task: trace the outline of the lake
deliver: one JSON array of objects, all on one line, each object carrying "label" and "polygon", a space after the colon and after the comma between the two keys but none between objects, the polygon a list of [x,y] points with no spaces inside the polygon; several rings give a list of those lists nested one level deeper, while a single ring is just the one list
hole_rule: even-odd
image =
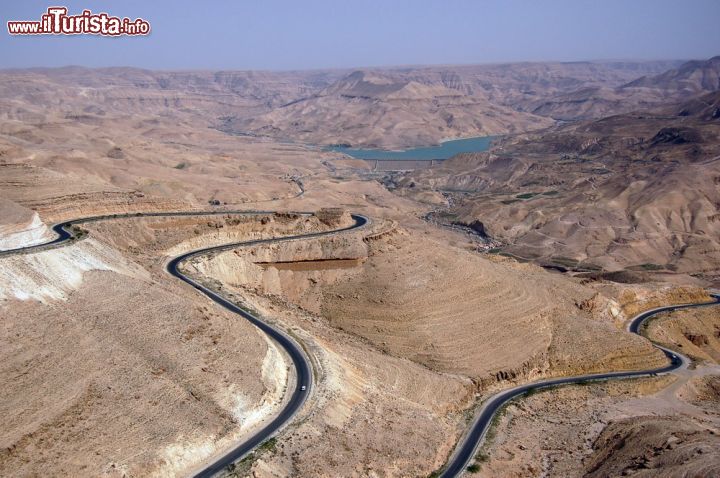
[{"label": "lake", "polygon": [[459,153],[480,152],[488,150],[494,137],[490,136],[478,137],[446,141],[437,146],[422,147],[399,151],[376,149],[360,149],[336,146],[329,148],[329,150],[343,153],[358,159],[402,160],[432,160],[430,159],[442,160],[447,159]]}]

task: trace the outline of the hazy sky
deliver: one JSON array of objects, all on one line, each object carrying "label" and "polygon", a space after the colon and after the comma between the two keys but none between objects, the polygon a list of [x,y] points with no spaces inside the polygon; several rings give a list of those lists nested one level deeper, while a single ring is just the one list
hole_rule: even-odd
[{"label": "hazy sky", "polygon": [[[720,0],[383,0],[248,0],[202,1],[176,0],[68,1],[3,0],[0,9],[3,32],[0,36],[0,68],[15,67],[76,65],[93,66],[134,66],[159,69],[295,69],[422,64],[448,64],[556,60],[627,59],[701,59],[720,54]],[[63,36],[11,37],[7,32],[7,20],[38,20],[50,5],[67,5],[72,15],[85,8],[122,17],[142,17],[151,23],[152,33],[148,37],[130,38],[67,37]]]}]

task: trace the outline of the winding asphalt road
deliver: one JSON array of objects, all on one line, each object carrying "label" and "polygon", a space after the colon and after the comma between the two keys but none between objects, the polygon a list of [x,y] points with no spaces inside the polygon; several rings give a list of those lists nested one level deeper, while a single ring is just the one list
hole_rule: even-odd
[{"label": "winding asphalt road", "polygon": [[[648,370],[611,372],[550,379],[543,380],[506,389],[490,397],[483,405],[478,412],[469,431],[457,446],[455,451],[439,476],[443,478],[451,478],[459,476],[470,463],[482,442],[492,422],[494,415],[508,402],[528,392],[557,386],[583,383],[602,380],[652,376],[667,373],[686,366],[690,363],[688,358],[682,355],[653,342],[652,345],[662,350],[670,362],[667,366]],[[656,308],[639,314],[630,321],[627,327],[627,331],[640,335],[641,326],[644,322],[658,313],[686,308],[712,306],[720,304],[720,295],[712,295],[713,301],[703,303],[676,305]]]},{"label": "winding asphalt road", "polygon": [[360,215],[352,215],[355,222],[352,226],[331,231],[240,242],[196,250],[174,258],[167,265],[167,271],[172,275],[190,284],[218,304],[248,320],[271,338],[288,353],[296,370],[296,385],[289,400],[281,412],[269,423],[244,442],[240,444],[195,475],[195,478],[209,478],[219,473],[229,465],[241,459],[262,443],[274,435],[291,420],[304,404],[312,385],[312,370],[308,358],[297,343],[280,330],[270,325],[249,311],[238,306],[183,274],[179,269],[180,264],[193,257],[212,252],[264,244],[274,243],[325,236],[359,228],[367,224],[368,219]]},{"label": "winding asphalt road", "polygon": [[[335,234],[363,227],[370,219],[360,215],[352,215],[355,223],[348,227],[330,231],[232,243],[195,250],[174,258],[166,265],[168,273],[186,282],[218,304],[250,321],[283,348],[291,358],[296,369],[297,377],[296,387],[285,407],[278,416],[248,439],[214,461],[194,476],[200,478],[212,477],[231,464],[242,458],[275,434],[291,420],[304,403],[312,385],[312,370],[307,357],[298,344],[280,330],[270,325],[249,311],[242,308],[183,274],[179,267],[184,261],[199,255],[241,247],[305,239]],[[549,379],[514,387],[500,392],[488,399],[478,412],[469,431],[461,441],[439,476],[443,478],[458,477],[472,460],[484,438],[495,414],[508,402],[528,392],[557,386],[613,379],[653,376],[670,372],[686,366],[690,362],[687,357],[653,342],[654,346],[662,350],[670,362],[667,366],[648,370],[611,372]],[[58,237],[45,243],[0,252],[0,256],[42,250],[63,245],[73,240],[72,225],[111,219],[138,217],[202,216],[215,215],[252,215],[271,214],[273,211],[211,211],[203,212],[146,213],[107,215],[73,220],[52,226]],[[641,324],[658,313],[688,308],[720,305],[720,295],[713,294],[713,302],[676,305],[656,308],[639,314],[628,323],[627,331],[640,335]]]},{"label": "winding asphalt road", "polygon": [[[241,459],[265,441],[274,435],[291,420],[304,404],[312,386],[312,369],[308,358],[296,342],[279,329],[274,327],[249,311],[226,299],[216,292],[204,286],[182,273],[180,265],[191,258],[201,255],[236,248],[314,238],[336,234],[360,228],[369,223],[369,219],[363,215],[352,214],[354,222],[351,226],[329,231],[231,243],[194,250],[171,259],[166,266],[167,272],[192,286],[221,306],[243,317],[257,327],[287,352],[291,359],[296,370],[296,386],[284,407],[277,416],[246,440],[215,460],[193,476],[197,478],[206,478],[214,476],[231,464]],[[199,216],[220,215],[252,215],[271,214],[273,211],[211,211],[207,212],[146,213],[122,214],[90,217],[68,221],[53,226],[53,230],[59,237],[44,243],[10,250],[0,251],[0,256],[5,255],[29,253],[69,244],[75,237],[71,229],[73,225],[112,219],[143,217]],[[306,215],[311,213],[296,213]]]}]

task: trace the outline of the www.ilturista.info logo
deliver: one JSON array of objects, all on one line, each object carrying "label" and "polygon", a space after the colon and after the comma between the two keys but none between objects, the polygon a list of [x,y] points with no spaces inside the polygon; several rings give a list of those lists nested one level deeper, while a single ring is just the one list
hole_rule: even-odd
[{"label": "www.ilturista.info logo", "polygon": [[84,10],[80,15],[67,15],[68,9],[64,7],[49,7],[46,13],[42,15],[40,21],[7,21],[8,32],[12,35],[71,35],[88,34],[108,36],[137,35],[148,35],[150,31],[150,23],[141,18],[133,20],[111,16],[106,13],[93,13],[89,10]]}]

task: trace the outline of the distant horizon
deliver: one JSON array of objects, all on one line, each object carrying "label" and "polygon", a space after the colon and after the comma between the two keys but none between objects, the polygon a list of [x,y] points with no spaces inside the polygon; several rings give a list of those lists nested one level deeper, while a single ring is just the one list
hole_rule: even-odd
[{"label": "distant horizon", "polygon": [[21,70],[55,70],[75,68],[97,70],[122,69],[162,72],[206,72],[210,71],[263,72],[275,73],[294,72],[368,70],[414,69],[431,68],[487,66],[493,66],[527,64],[540,64],[627,63],[681,62],[706,61],[720,56],[720,53],[704,58],[680,58],[632,59],[631,58],[578,60],[555,60],[501,61],[469,63],[405,64],[381,65],[365,65],[341,67],[327,67],[280,69],[227,68],[156,68],[128,65],[91,66],[79,64],[71,64],[55,66],[0,67],[0,71]]},{"label": "distant horizon", "polygon": [[[245,2],[212,1],[201,4],[187,0],[145,2],[138,0],[69,0],[62,2],[30,0],[0,4],[4,32],[0,36],[0,68],[57,68],[76,65],[91,68],[123,67],[169,71],[300,71],[537,63],[673,61],[677,59],[706,59],[718,54],[720,2],[713,0],[690,0],[680,5],[674,0],[607,0],[601,3],[590,0],[550,0],[543,2],[524,0],[445,0],[368,0],[357,5],[329,0]],[[103,37],[94,35],[12,35],[7,32],[6,22],[39,20],[49,5],[65,5],[74,16],[86,9],[122,17],[143,18],[152,26],[148,36]]]}]

